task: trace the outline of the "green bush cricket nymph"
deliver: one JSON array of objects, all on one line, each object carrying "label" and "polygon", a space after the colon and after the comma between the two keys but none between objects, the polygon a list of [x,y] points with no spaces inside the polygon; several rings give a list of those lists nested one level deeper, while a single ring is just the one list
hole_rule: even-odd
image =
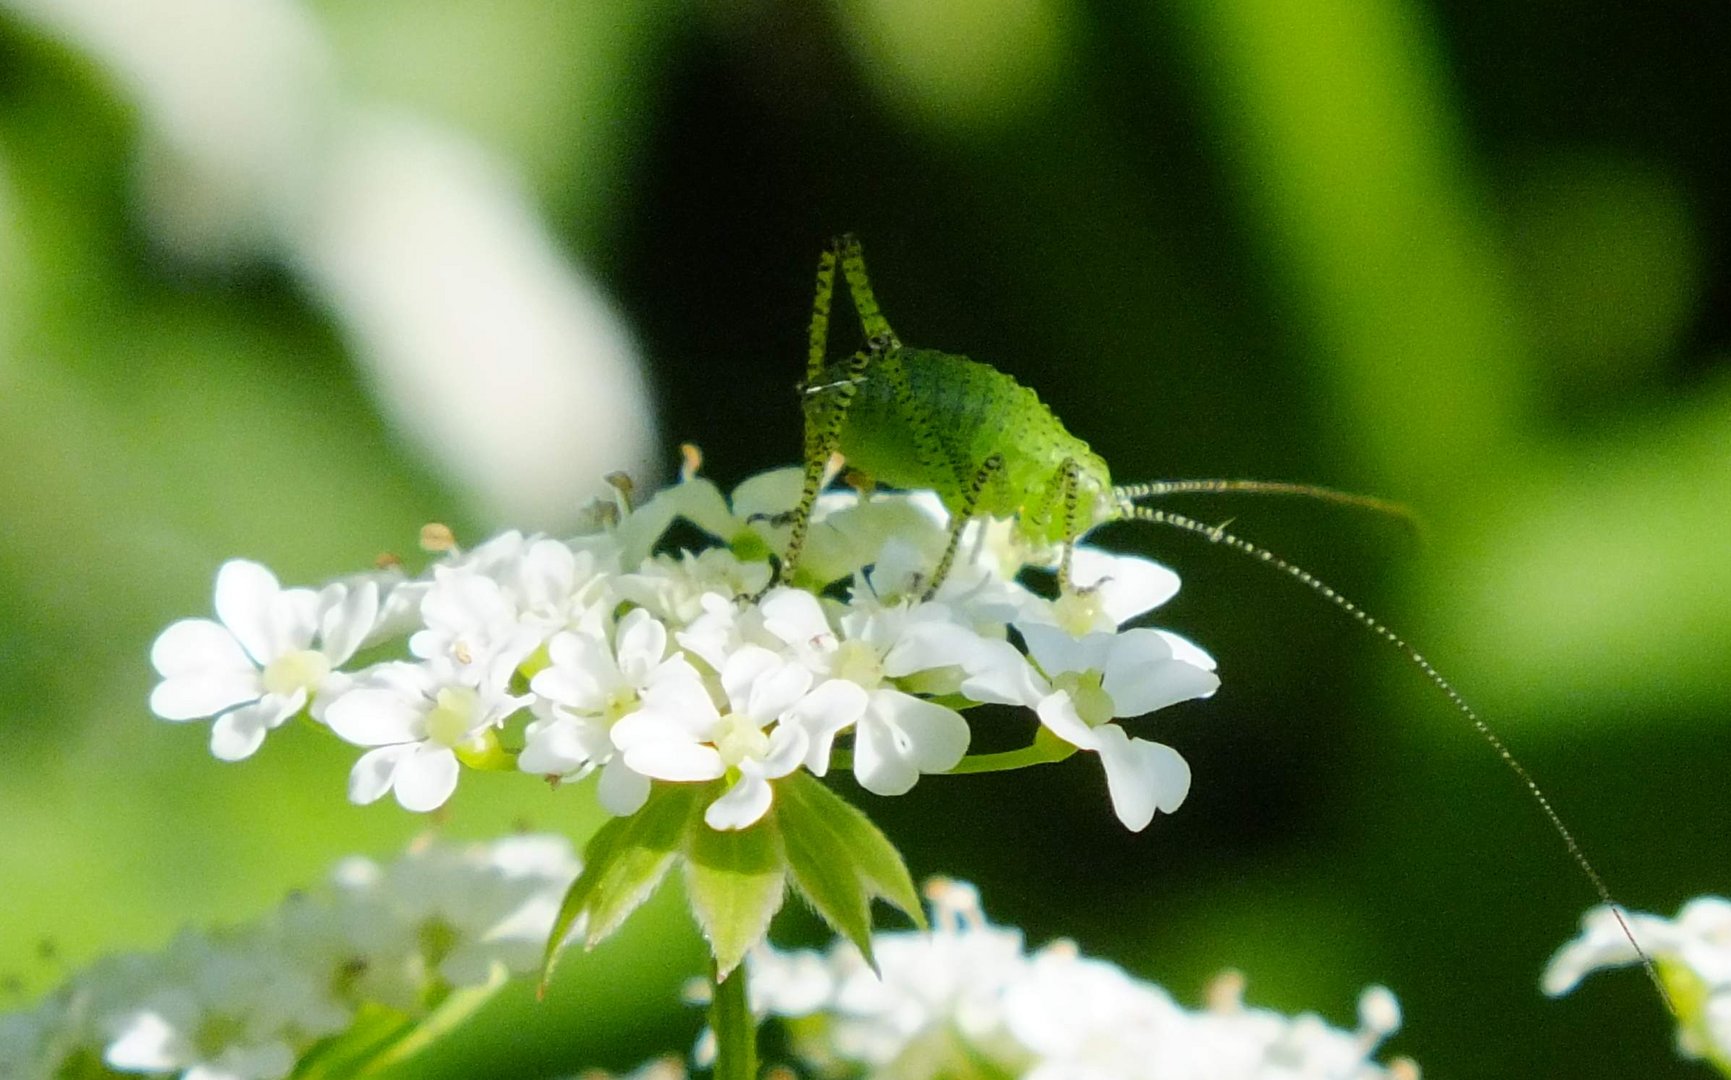
[{"label": "green bush cricket nymph", "polygon": [[[805,379],[800,389],[804,419],[804,484],[778,577],[789,581],[796,572],[818,495],[838,456],[858,476],[894,487],[931,489],[952,516],[947,544],[926,588],[928,598],[938,590],[952,567],[965,525],[976,517],[1011,518],[1021,539],[1038,549],[1057,548],[1060,591],[1070,592],[1069,559],[1074,542],[1099,523],[1127,519],[1176,528],[1242,553],[1295,579],[1400,651],[1439,689],[1516,775],[1605,905],[1613,911],[1668,1008],[1671,1002],[1650,958],[1633,937],[1622,910],[1550,801],[1523,765],[1431,662],[1388,627],[1312,574],[1254,543],[1185,515],[1139,505],[1141,499],[1182,492],[1237,492],[1298,495],[1390,513],[1413,521],[1408,510],[1384,500],[1304,484],[1235,480],[1164,481],[1114,486],[1106,462],[1066,428],[1032,390],[987,364],[949,353],[903,345],[876,302],[858,241],[850,235],[833,240],[820,257]],[[838,267],[862,325],[867,347],[834,363],[827,358],[831,305]]]}]

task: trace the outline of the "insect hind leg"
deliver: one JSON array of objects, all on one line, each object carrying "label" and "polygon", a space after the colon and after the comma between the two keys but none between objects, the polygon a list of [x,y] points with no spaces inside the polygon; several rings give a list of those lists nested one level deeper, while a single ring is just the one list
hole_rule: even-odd
[{"label": "insect hind leg", "polygon": [[808,360],[804,388],[810,388],[817,380],[826,364],[828,333],[839,247],[837,242],[833,241],[821,254],[816,277],[816,285],[808,336]]},{"label": "insect hind leg", "polygon": [[880,309],[868,277],[861,244],[853,234],[849,233],[837,238],[831,249],[839,259],[843,277],[848,287],[865,336],[872,349],[881,351],[900,347],[900,342]]}]

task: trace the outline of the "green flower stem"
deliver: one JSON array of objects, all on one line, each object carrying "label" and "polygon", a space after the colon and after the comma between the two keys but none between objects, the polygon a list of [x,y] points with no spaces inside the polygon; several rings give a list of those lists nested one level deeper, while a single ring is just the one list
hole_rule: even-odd
[{"label": "green flower stem", "polygon": [[718,979],[719,970],[716,961],[711,959],[710,978],[712,991],[709,1022],[717,1043],[717,1056],[713,1080],[755,1080],[758,1069],[755,1020],[749,1008],[746,968],[744,964],[737,965],[725,980]]},{"label": "green flower stem", "polygon": [[1060,739],[1042,726],[1029,747],[1020,750],[997,753],[967,755],[950,771],[951,775],[1007,771],[1037,765],[1064,761],[1075,753],[1078,748]]}]

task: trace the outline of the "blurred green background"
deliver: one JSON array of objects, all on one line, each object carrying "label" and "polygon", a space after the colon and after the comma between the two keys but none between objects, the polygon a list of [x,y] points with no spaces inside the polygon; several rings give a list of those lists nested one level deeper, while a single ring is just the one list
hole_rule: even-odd
[{"label": "blurred green background", "polygon": [[[312,57],[311,126],[367,107],[443,133],[521,183],[536,241],[606,297],[642,355],[654,410],[609,398],[665,467],[688,439],[723,483],[796,457],[803,343],[814,259],[830,233],[860,232],[886,309],[905,341],[985,358],[1038,391],[1123,479],[1238,475],[1325,483],[1411,502],[1430,526],[1422,546],[1389,523],[1304,503],[1188,500],[1183,507],[1288,554],[1409,636],[1476,704],[1539,779],[1622,901],[1668,915],[1689,895],[1727,890],[1731,616],[1731,147],[1731,9],[1693,5],[1287,0],[1118,4],[1086,0],[570,3],[554,0],[198,3],[2,0],[0,15],[0,966],[22,1002],[101,951],[158,945],[178,926],[248,917],[352,850],[386,855],[421,828],[482,837],[522,823],[585,835],[598,818],[585,793],[470,775],[441,822],[343,800],[350,749],[293,732],[238,766],[209,758],[205,727],[152,721],[148,643],[170,619],[207,612],[214,568],[230,554],[263,559],[291,582],[316,582],[412,546],[420,522],[443,519],[471,539],[516,521],[428,435],[406,433],[417,377],[385,377],[369,352],[384,333],[323,253],[360,232],[308,239],[331,188],[297,178],[307,155],[253,158],[225,134],[187,152],[152,97],[151,41],[176,41],[218,80],[191,100],[229,105],[231,10],[258,8]],[[1138,836],[1118,829],[1091,761],[1007,776],[928,780],[903,800],[860,799],[923,874],[979,881],[990,913],[1040,941],[1067,935],[1194,1003],[1213,972],[1243,969],[1252,1002],[1349,1023],[1357,989],[1381,981],[1400,996],[1408,1023],[1392,1045],[1436,1076],[1688,1076],[1650,987],[1632,971],[1547,1003],[1537,974],[1594,896],[1519,785],[1441,696],[1388,647],[1276,574],[1185,536],[1117,526],[1102,538],[1177,566],[1186,588],[1160,615],[1220,658],[1222,692],[1147,724],[1194,764],[1191,801]],[[547,1005],[517,991],[420,1076],[543,1076],[685,1048],[699,1021],[674,993],[700,954],[670,891],[619,940],[566,967]],[[213,211],[183,168],[233,151],[242,178]],[[593,470],[642,466],[642,446],[599,435]],[[243,130],[267,142],[293,104],[273,89]],[[555,527],[587,491],[526,513]],[[496,340],[481,308],[476,358]],[[458,380],[492,377],[480,358]]]}]

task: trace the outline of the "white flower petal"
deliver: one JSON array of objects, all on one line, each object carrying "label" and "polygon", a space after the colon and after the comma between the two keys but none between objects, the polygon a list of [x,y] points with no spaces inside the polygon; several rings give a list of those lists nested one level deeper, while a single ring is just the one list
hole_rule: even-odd
[{"label": "white flower petal", "polygon": [[835,736],[858,721],[868,706],[869,694],[857,684],[846,680],[826,680],[787,712],[782,725],[799,725],[808,735],[808,747],[804,763],[809,770],[819,777],[826,775]]},{"label": "white flower petal", "polygon": [[219,623],[206,619],[184,619],[171,624],[158,636],[151,649],[151,662],[156,671],[165,678],[172,679],[181,676],[203,676],[219,673],[256,672],[257,667],[231,632]]},{"label": "white flower petal", "polygon": [[1041,723],[1063,740],[1081,749],[1097,750],[1099,746],[1096,730],[1081,719],[1069,694],[1063,690],[1053,693],[1038,703],[1036,711]]},{"label": "white flower petal", "polygon": [[1180,581],[1176,573],[1164,566],[1143,558],[1112,553],[1080,544],[1072,550],[1071,581],[1074,588],[1097,590],[1103,611],[1117,626],[1164,603],[1179,591]]},{"label": "white flower petal", "polygon": [[[936,617],[909,624],[885,653],[883,659],[885,674],[892,678],[900,678],[917,672],[949,667],[967,667],[974,664],[985,643],[976,633],[961,625]],[[939,605],[924,605],[929,609]]]},{"label": "white flower petal", "polygon": [[881,689],[870,694],[870,706],[857,725],[855,739],[855,776],[864,788],[878,795],[901,795],[913,787],[921,772],[938,773],[954,767],[966,753],[970,734],[965,720],[954,711],[897,691]]},{"label": "white flower petal", "polygon": [[623,717],[612,726],[610,735],[613,745],[622,750],[642,743],[665,740],[688,742],[706,741],[713,736],[720,717],[695,671],[686,666],[684,673],[674,671],[642,692],[639,708]]},{"label": "white flower petal", "polygon": [[725,769],[719,754],[714,748],[696,743],[667,740],[653,740],[622,749],[624,762],[632,769],[646,776],[667,781],[688,782],[711,780],[724,775]]},{"label": "white flower petal", "polygon": [[640,687],[647,683],[650,675],[665,657],[668,637],[665,626],[644,609],[637,608],[628,613],[620,622],[617,634],[618,669],[627,685]]},{"label": "white flower petal", "polygon": [[833,639],[834,633],[817,598],[805,590],[782,587],[771,591],[759,603],[765,630],[787,644],[803,647],[816,647],[815,643],[824,639]]},{"label": "white flower petal", "polygon": [[536,694],[579,711],[598,712],[604,709],[608,692],[620,682],[620,674],[606,643],[589,635],[561,631],[549,644],[550,666],[537,673],[531,681],[531,688]]},{"label": "white flower petal", "polygon": [[1163,630],[1156,630],[1171,648],[1174,659],[1180,660],[1209,671],[1216,671],[1217,663],[1211,655],[1192,642],[1178,634]]},{"label": "white flower petal", "polygon": [[459,765],[454,753],[446,747],[422,743],[415,746],[398,763],[391,782],[398,803],[405,809],[416,812],[431,811],[444,804],[454,791],[458,781]]},{"label": "white flower petal", "polygon": [[1210,695],[1218,688],[1219,680],[1213,671],[1173,658],[1172,636],[1153,629],[1132,629],[1113,636],[1106,635],[1108,647],[1103,662],[1098,669],[1102,674],[1102,688],[1113,700],[1115,717],[1139,716],[1177,702]]},{"label": "white flower petal", "polygon": [[1162,744],[1130,738],[1116,725],[1106,725],[1096,731],[1099,738],[1098,750],[1105,769],[1114,811],[1122,823],[1133,831],[1139,831],[1149,824],[1156,810],[1172,813],[1182,804],[1190,787],[1191,773],[1188,765],[1177,751]]},{"label": "white flower petal", "polygon": [[747,828],[762,818],[772,804],[772,793],[769,783],[763,778],[745,774],[733,786],[706,809],[704,819],[710,828],[718,830],[735,830]]},{"label": "white flower petal", "polygon": [[1078,639],[1056,626],[1035,623],[1018,626],[1027,645],[1029,654],[1049,678],[1064,672],[1077,672],[1100,669],[1104,664],[1113,634],[1091,634]]},{"label": "white flower petal", "polygon": [[[810,688],[814,675],[801,665],[778,662],[778,666],[763,673],[752,683],[747,701],[740,711],[763,726],[777,719],[794,707]],[[736,709],[740,703],[735,699]]]},{"label": "white flower petal", "polygon": [[423,737],[421,724],[425,714],[425,698],[410,699],[395,689],[365,687],[352,690],[335,701],[325,710],[324,721],[338,736],[355,745],[376,746],[408,742]]},{"label": "white flower petal", "polygon": [[1108,663],[1101,686],[1112,699],[1116,716],[1135,717],[1181,702],[1210,696],[1219,688],[1220,680],[1216,674],[1182,661],[1167,660],[1134,665]]},{"label": "white flower petal", "polygon": [[604,809],[616,816],[629,816],[641,808],[647,800],[651,789],[650,778],[634,770],[620,757],[614,757],[602,768],[597,787],[597,798]]},{"label": "white flower petal", "polygon": [[335,667],[350,659],[373,630],[379,619],[380,607],[380,590],[377,581],[365,580],[349,584],[340,583],[329,586],[320,593],[319,639],[323,652]]},{"label": "white flower petal", "polygon": [[153,688],[149,701],[150,710],[161,719],[179,721],[206,718],[239,704],[256,700],[263,694],[262,680],[256,669],[243,672],[224,672],[207,675],[170,678]]},{"label": "white flower petal", "polygon": [[720,673],[723,689],[735,711],[747,711],[755,683],[766,674],[784,666],[785,662],[773,652],[760,646],[743,645],[728,656]]},{"label": "white flower petal", "polygon": [[217,718],[212,728],[210,745],[213,755],[222,761],[237,761],[250,757],[261,745],[267,732],[274,729],[304,706],[306,698],[305,690],[297,690],[293,695],[269,695],[255,703],[238,708]]},{"label": "white flower petal", "polygon": [[976,702],[1019,705],[1032,708],[1051,692],[1050,688],[1021,651],[1005,640],[983,640],[967,667],[967,675],[960,687],[961,694]]},{"label": "white flower petal", "polygon": [[412,752],[413,746],[404,744],[384,746],[367,752],[360,757],[352,768],[348,786],[348,796],[351,802],[362,805],[370,804],[382,796],[390,787],[398,762]]},{"label": "white flower petal", "polygon": [[252,658],[262,666],[274,658],[280,650],[273,609],[281,587],[276,577],[263,565],[249,560],[235,559],[224,563],[217,574],[214,606],[219,619],[234,635]]},{"label": "white flower petal", "polygon": [[755,761],[742,761],[740,767],[743,772],[756,774],[771,778],[784,776],[797,769],[806,756],[810,740],[806,729],[796,724],[779,724],[770,734],[768,746],[762,758]]},{"label": "white flower petal", "polygon": [[[525,746],[518,758],[519,771],[548,776],[576,777],[594,765],[597,754],[589,726],[569,717],[563,716],[531,724],[526,732]],[[602,730],[602,751],[609,754],[613,748]]]}]

